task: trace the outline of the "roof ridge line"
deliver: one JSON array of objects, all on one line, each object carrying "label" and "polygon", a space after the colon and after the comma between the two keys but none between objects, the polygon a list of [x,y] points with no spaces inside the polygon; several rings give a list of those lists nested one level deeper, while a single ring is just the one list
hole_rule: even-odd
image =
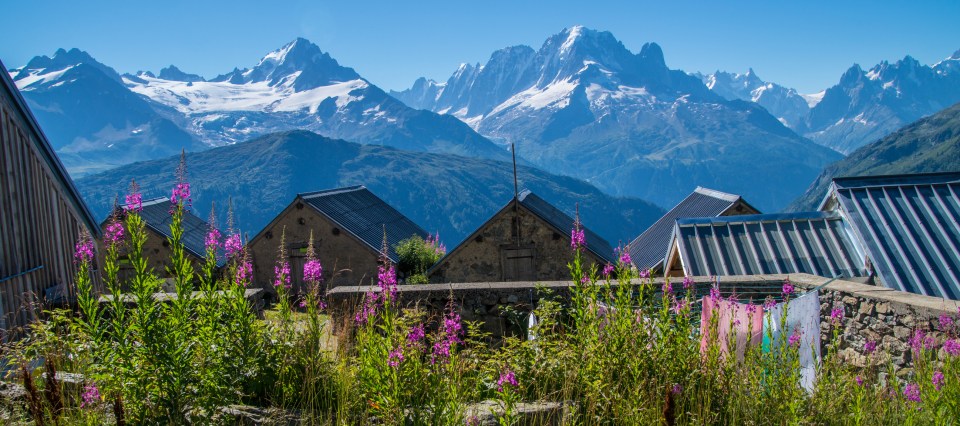
[{"label": "roof ridge line", "polygon": [[721,191],[699,186],[693,192],[699,193],[703,195],[724,200],[725,201],[735,202],[742,198],[740,195],[728,193]]},{"label": "roof ridge line", "polygon": [[320,196],[333,195],[343,193],[356,191],[362,189],[366,189],[365,185],[355,185],[351,186],[341,187],[336,188],[314,191],[298,193],[297,196],[304,198]]}]

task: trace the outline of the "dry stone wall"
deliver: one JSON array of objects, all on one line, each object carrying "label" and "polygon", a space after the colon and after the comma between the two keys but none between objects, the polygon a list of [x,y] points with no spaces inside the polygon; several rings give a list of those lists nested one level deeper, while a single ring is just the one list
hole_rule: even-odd
[{"label": "dry stone wall", "polygon": [[[805,274],[722,277],[717,279],[722,296],[737,294],[740,300],[761,303],[767,294],[779,293],[783,280],[788,279],[802,292],[826,284],[820,289],[822,354],[833,344],[833,327],[829,321],[833,308],[843,308],[843,316],[838,332],[836,349],[845,361],[857,366],[865,366],[869,362],[885,364],[891,362],[900,375],[909,375],[912,358],[909,341],[915,331],[920,330],[942,343],[947,336],[939,328],[939,319],[943,314],[957,318],[960,302],[902,292],[860,283],[828,279]],[[553,296],[564,303],[569,302],[571,282],[566,281],[536,282],[434,284],[401,286],[399,295],[402,306],[423,308],[429,315],[438,318],[451,302],[465,320],[479,321],[483,330],[496,337],[523,332],[526,316],[539,302],[542,295],[536,288],[549,289]],[[335,324],[350,320],[354,308],[359,305],[365,292],[376,291],[376,287],[337,287],[327,294]],[[704,294],[714,284],[711,277],[693,277],[698,294]],[[866,354],[864,346],[868,340],[878,343],[876,354]],[[659,288],[663,279],[657,279],[654,288]]]}]

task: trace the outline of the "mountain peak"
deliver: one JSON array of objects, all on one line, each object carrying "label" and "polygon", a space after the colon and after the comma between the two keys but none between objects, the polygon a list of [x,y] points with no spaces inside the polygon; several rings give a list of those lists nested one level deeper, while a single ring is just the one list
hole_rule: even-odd
[{"label": "mountain peak", "polygon": [[859,64],[855,63],[842,75],[840,81],[840,85],[847,85],[852,84],[858,81],[863,77],[864,73],[863,69],[861,68]]},{"label": "mountain peak", "polygon": [[298,92],[336,83],[360,79],[359,75],[351,68],[342,66],[328,54],[321,51],[319,47],[306,39],[298,37],[284,46],[265,55],[256,66],[250,69],[239,70],[235,68],[232,72],[218,76],[210,81],[228,81],[234,84],[241,84],[267,81],[272,86],[283,84],[291,85]]},{"label": "mountain peak", "polygon": [[47,73],[55,71],[62,71],[68,68],[81,64],[89,65],[99,70],[115,81],[121,81],[120,75],[113,69],[101,63],[92,57],[88,52],[72,47],[69,51],[59,47],[52,57],[42,56],[37,56],[30,60],[27,65],[22,68],[19,75],[26,75],[26,73]]},{"label": "mountain peak", "polygon": [[639,58],[643,63],[661,68],[666,68],[663,52],[660,46],[654,42],[648,42],[643,45],[638,55]]},{"label": "mountain peak", "polygon": [[313,60],[317,56],[324,55],[320,48],[305,38],[299,37],[280,48],[269,53],[262,59],[258,65],[260,67],[271,63],[277,65],[285,63],[289,61],[298,62],[305,62]]},{"label": "mountain peak", "polygon": [[194,74],[189,74],[182,71],[174,65],[169,65],[168,67],[161,69],[158,76],[161,79],[172,81],[193,82],[206,81],[201,76]]}]

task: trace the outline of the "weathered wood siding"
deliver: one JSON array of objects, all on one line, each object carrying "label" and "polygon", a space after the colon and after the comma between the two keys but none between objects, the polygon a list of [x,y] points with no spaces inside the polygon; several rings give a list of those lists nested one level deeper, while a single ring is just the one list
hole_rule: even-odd
[{"label": "weathered wood siding", "polygon": [[44,151],[44,145],[49,143],[31,127],[32,118],[13,97],[8,86],[0,90],[0,191],[0,330],[5,338],[35,319],[44,298],[45,290],[62,285],[72,294],[75,271],[73,259],[74,244],[82,227],[95,236],[100,230],[90,228],[77,206],[83,204],[73,192],[67,177],[61,175],[50,166],[50,159]]}]

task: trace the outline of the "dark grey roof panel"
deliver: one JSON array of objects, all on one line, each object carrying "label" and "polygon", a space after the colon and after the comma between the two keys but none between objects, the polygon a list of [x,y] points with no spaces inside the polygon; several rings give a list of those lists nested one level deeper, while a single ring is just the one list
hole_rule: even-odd
[{"label": "dark grey roof panel", "polygon": [[662,262],[669,247],[674,226],[676,220],[681,218],[700,217],[715,217],[725,212],[737,202],[743,200],[740,196],[700,187],[698,188],[663,216],[629,244],[631,258],[635,266],[639,269],[644,270],[656,267]]},{"label": "dark grey roof panel", "polygon": [[[518,194],[518,198],[521,204],[542,219],[550,224],[562,233],[569,234],[573,227],[574,219],[545,200],[534,194],[529,190],[524,190]],[[608,242],[585,226],[583,226],[584,234],[588,250],[592,252],[603,260],[612,263],[616,263],[616,256],[612,247]]]},{"label": "dark grey roof panel", "polygon": [[712,276],[806,273],[826,277],[855,277],[864,276],[866,271],[840,215],[817,212],[810,213],[751,215],[710,218],[677,219],[673,234],[678,244],[685,274],[693,276]]},{"label": "dark grey roof panel", "polygon": [[[210,228],[209,223],[194,214],[189,208],[183,215],[183,240],[184,246],[190,253],[199,258],[205,258],[206,254],[205,240]],[[143,201],[141,216],[148,227],[167,238],[171,236],[170,226],[172,221],[171,209],[172,207],[169,198],[157,198]],[[221,268],[226,262],[226,258],[221,254],[217,260],[217,266]]]},{"label": "dark grey roof panel", "polygon": [[377,252],[381,250],[385,228],[388,246],[388,255],[393,262],[399,261],[393,246],[415,234],[426,240],[429,234],[419,226],[363,186],[353,186],[342,188],[298,194],[303,200],[336,223],[344,230],[354,235]]},{"label": "dark grey roof panel", "polygon": [[960,299],[960,208],[960,173],[938,173],[930,174],[843,178],[835,179],[831,191],[841,211],[850,222],[856,237],[873,263],[883,285],[898,290],[951,299]]}]

